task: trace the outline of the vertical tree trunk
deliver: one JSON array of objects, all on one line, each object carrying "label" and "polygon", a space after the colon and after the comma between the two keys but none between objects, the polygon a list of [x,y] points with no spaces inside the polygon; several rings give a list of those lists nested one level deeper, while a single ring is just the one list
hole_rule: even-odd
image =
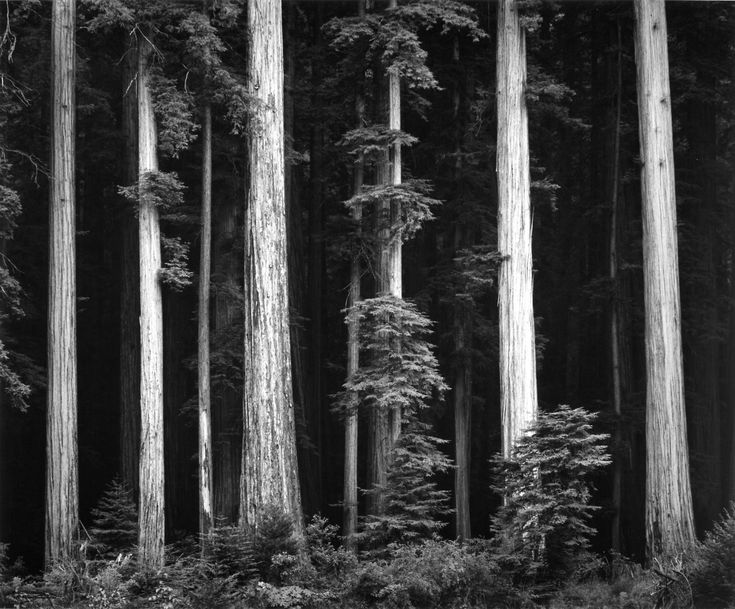
[{"label": "vertical tree trunk", "polygon": [[[347,549],[353,552],[357,550],[355,535],[357,530],[358,512],[358,484],[357,480],[358,458],[358,398],[355,394],[353,408],[345,417],[345,452],[344,467],[343,528],[344,544]],[[347,378],[352,377],[359,370],[359,320],[356,315],[348,313],[347,371]],[[348,308],[352,309],[361,298],[361,272],[359,255],[355,252],[351,261]],[[362,84],[358,82],[355,100],[356,121],[358,129],[363,126],[365,118],[365,98],[361,88]],[[358,194],[362,190],[364,183],[364,159],[361,153],[355,165],[353,193]],[[353,221],[358,228],[362,220],[362,209],[356,206],[351,211]],[[358,0],[358,17],[362,19],[365,15],[365,0]]]},{"label": "vertical tree trunk", "polygon": [[77,391],[76,300],[75,214],[75,40],[76,14],[74,0],[55,0],[52,10],[52,41],[53,119],[52,136],[49,247],[48,357],[46,505],[46,524],[45,555],[47,570],[56,563],[70,560],[74,555],[78,521]]},{"label": "vertical tree trunk", "polygon": [[455,503],[456,537],[465,540],[471,538],[470,517],[470,452],[472,397],[471,330],[470,322],[471,312],[471,304],[469,295],[458,295],[455,301],[455,314],[454,329],[457,361],[454,388],[455,465]]},{"label": "vertical tree trunk", "polygon": [[635,39],[638,86],[639,130],[641,143],[644,281],[646,336],[647,390],[646,405],[647,471],[646,494],[646,538],[648,559],[668,560],[674,558],[691,548],[694,538],[682,366],[674,164],[665,7],[663,0],[634,0],[636,23]]},{"label": "vertical tree trunk", "polygon": [[[164,466],[163,339],[162,294],[158,273],[161,267],[161,254],[159,216],[157,208],[141,197],[138,211],[139,227],[140,318],[141,362],[140,399],[141,418],[139,524],[139,559],[142,569],[154,569],[162,566],[164,559]],[[149,81],[149,70],[153,52],[152,44],[146,36],[140,36],[138,42],[138,174],[141,181],[147,173],[158,171],[157,155],[156,127]]]},{"label": "vertical tree trunk", "polygon": [[201,227],[198,317],[198,387],[199,409],[199,530],[201,535],[208,536],[213,526],[212,481],[212,456],[210,378],[210,329],[209,314],[211,259],[211,218],[212,196],[212,125],[211,106],[207,103],[203,107],[202,134],[202,194]]},{"label": "vertical tree trunk", "polygon": [[[223,379],[215,383],[213,411],[214,459],[214,511],[217,518],[222,518],[229,523],[235,523],[238,517],[242,432],[241,416],[242,404],[242,393]],[[241,303],[235,295],[243,292],[239,275],[240,263],[231,252],[238,233],[238,208],[235,202],[240,191],[233,188],[230,194],[213,210],[216,222],[215,239],[215,267],[222,283],[217,289],[214,305],[215,327],[219,337],[230,332],[241,316]]]},{"label": "vertical tree trunk", "polygon": [[265,0],[253,0],[248,7],[248,88],[256,103],[256,125],[248,141],[249,163],[249,188],[245,232],[245,325],[244,358],[245,381],[243,405],[243,459],[241,477],[241,526],[257,530],[265,508],[272,506],[282,510],[292,518],[297,534],[304,534],[297,466],[289,339],[287,258],[284,190],[283,53],[281,4]]},{"label": "vertical tree trunk", "polygon": [[504,258],[500,267],[498,284],[500,391],[503,455],[509,458],[514,443],[535,419],[537,411],[537,398],[534,319],[533,304],[532,226],[530,196],[528,122],[524,91],[526,76],[525,33],[522,29],[514,0],[500,0],[498,14],[497,91],[497,107],[498,251]]},{"label": "vertical tree trunk", "polygon": [[[139,386],[140,380],[139,277],[138,221],[130,203],[126,201],[128,208],[123,210],[121,224],[120,276],[120,429],[120,473],[122,480],[133,492],[138,497],[138,479],[140,436],[140,397]],[[125,169],[124,183],[128,185],[136,183],[138,175],[137,127],[137,103],[134,84],[137,68],[137,52],[135,42],[131,43],[125,56],[123,74],[122,125],[125,149],[124,154]]]},{"label": "vertical tree trunk", "polygon": [[612,286],[612,295],[610,315],[610,333],[613,403],[613,409],[615,416],[615,429],[613,443],[616,449],[613,466],[613,516],[611,537],[613,550],[622,552],[621,537],[622,486],[623,463],[620,449],[622,444],[622,386],[621,371],[618,273],[618,225],[620,146],[622,98],[622,44],[620,23],[617,22],[615,114],[613,133],[613,167],[611,181],[609,245],[609,276]]}]

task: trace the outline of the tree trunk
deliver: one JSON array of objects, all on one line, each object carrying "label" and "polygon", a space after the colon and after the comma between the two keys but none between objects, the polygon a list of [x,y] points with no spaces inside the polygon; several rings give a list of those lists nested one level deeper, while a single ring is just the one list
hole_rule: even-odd
[{"label": "tree trunk", "polygon": [[257,529],[268,506],[283,510],[293,521],[297,535],[303,536],[302,513],[298,477],[290,358],[287,261],[284,188],[283,74],[282,5],[266,0],[253,0],[248,7],[248,64],[249,68],[248,89],[255,102],[257,128],[252,131],[248,144],[249,160],[249,187],[245,231],[245,325],[244,360],[245,382],[243,404],[243,457],[241,477],[241,525],[249,529]]},{"label": "tree trunk", "polygon": [[[242,406],[242,393],[222,378],[214,386],[213,422],[214,451],[214,511],[217,518],[222,518],[228,523],[235,523],[238,517],[242,432],[241,414]],[[235,202],[240,190],[234,189],[213,209],[216,221],[215,240],[215,267],[222,283],[217,290],[214,303],[215,327],[219,337],[229,334],[241,318],[241,304],[235,295],[242,292],[241,280],[239,275],[240,263],[233,254],[233,246],[238,234],[238,207]]]},{"label": "tree trunk", "polygon": [[535,419],[537,411],[535,336],[533,301],[532,220],[530,202],[529,155],[527,110],[524,95],[526,76],[525,33],[522,29],[514,0],[500,0],[498,14],[497,91],[497,109],[498,249],[504,260],[500,266],[498,283],[500,394],[503,456],[509,457],[514,444]]},{"label": "tree trunk", "polygon": [[211,219],[212,197],[212,124],[211,107],[207,102],[203,109],[202,132],[202,196],[201,225],[198,318],[198,387],[199,409],[199,530],[201,536],[208,536],[213,526],[212,478],[212,456],[210,378],[210,327],[209,314],[211,259]]},{"label": "tree trunk", "polygon": [[76,298],[75,217],[75,34],[76,20],[75,3],[71,0],[55,0],[52,10],[52,47],[53,113],[50,198],[49,257],[47,437],[45,561],[47,570],[57,563],[71,560],[75,555],[78,518],[77,392]]},{"label": "tree trunk", "polygon": [[623,465],[621,450],[622,442],[622,390],[620,342],[618,271],[618,211],[619,201],[621,117],[622,103],[622,44],[620,22],[617,26],[615,113],[613,132],[613,148],[610,207],[609,250],[609,276],[612,286],[612,294],[610,314],[610,334],[613,401],[613,409],[615,416],[615,429],[613,442],[615,449],[613,468],[613,518],[611,536],[613,549],[622,552],[621,537],[622,487]]},{"label": "tree trunk", "polygon": [[[123,482],[138,497],[138,479],[140,436],[140,384],[139,275],[138,220],[128,201],[121,214],[120,287],[120,408],[120,474]],[[134,41],[125,56],[123,74],[122,125],[125,149],[124,154],[125,169],[124,184],[131,185],[137,181],[138,173],[137,129],[137,104],[134,85],[137,68],[137,51]]]},{"label": "tree trunk", "polygon": [[471,299],[467,294],[458,296],[455,300],[454,324],[455,347],[457,360],[456,366],[454,390],[455,464],[455,503],[456,537],[465,540],[471,538],[470,519],[470,452],[472,397],[471,326]]},{"label": "tree trunk", "polygon": [[[358,396],[354,395],[352,409],[345,416],[345,442],[343,516],[343,527],[344,545],[349,551],[356,552],[357,544],[355,539],[358,517],[358,483],[357,479],[358,461]],[[356,315],[348,312],[347,374],[350,379],[359,370],[359,320]],[[359,256],[356,251],[351,259],[348,309],[352,309],[361,298],[361,268]],[[355,164],[353,193],[358,194],[362,190],[364,183],[364,159],[362,153]],[[362,127],[365,119],[365,96],[359,83],[355,99],[357,127]],[[353,222],[359,228],[362,218],[362,209],[355,205],[351,213]],[[358,0],[358,17],[362,19],[365,15],[365,0]]]},{"label": "tree trunk", "polygon": [[[157,208],[141,197],[139,205],[140,332],[141,352],[140,402],[141,418],[139,524],[139,563],[143,569],[159,569],[164,563],[164,466],[163,339],[162,296],[159,274],[161,259],[159,216]],[[156,127],[149,81],[149,69],[153,54],[152,44],[146,36],[140,36],[138,44],[138,176],[141,181],[146,174],[158,170],[157,156]]]},{"label": "tree trunk", "polygon": [[695,540],[693,525],[682,366],[674,164],[665,7],[663,0],[635,0],[636,30],[635,36],[638,85],[639,128],[641,146],[644,279],[647,381],[646,413],[647,461],[646,508],[646,539],[648,560],[671,560],[690,549]]}]

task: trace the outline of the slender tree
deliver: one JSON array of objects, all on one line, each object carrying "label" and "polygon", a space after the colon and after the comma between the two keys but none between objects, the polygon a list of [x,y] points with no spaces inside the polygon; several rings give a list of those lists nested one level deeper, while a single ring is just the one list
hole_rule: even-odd
[{"label": "slender tree", "polygon": [[[352,551],[357,549],[356,538],[358,516],[358,485],[357,481],[358,459],[358,397],[355,393],[352,407],[345,415],[345,447],[343,496],[343,533],[345,547]],[[361,299],[361,276],[360,259],[358,253],[354,252],[351,260],[348,305],[349,310],[348,317],[347,372],[348,379],[359,370],[359,319],[354,308],[355,304]],[[364,183],[364,155],[360,154],[355,164],[353,194],[361,193]],[[358,83],[355,99],[355,110],[358,128],[362,127],[365,120],[365,97]],[[351,209],[351,217],[356,226],[360,225],[362,218],[362,208],[354,205]],[[365,0],[358,0],[358,18],[365,18]]]},{"label": "slender tree", "polygon": [[77,392],[75,211],[75,137],[76,133],[75,78],[75,40],[76,12],[74,0],[55,0],[52,9],[52,69],[53,91],[52,110],[53,116],[51,166],[49,252],[48,357],[46,504],[46,568],[73,558],[78,522]]},{"label": "slender tree", "polygon": [[647,377],[646,420],[647,477],[646,482],[646,540],[648,560],[670,560],[689,550],[695,541],[694,533],[683,385],[675,189],[671,105],[668,74],[667,27],[664,0],[634,0],[636,24],[635,32],[640,141],[642,165],[643,260],[644,266],[645,332]]},{"label": "slender tree", "polygon": [[257,530],[267,508],[283,510],[292,520],[299,535],[303,532],[302,512],[298,480],[290,356],[286,232],[285,218],[283,68],[282,12],[280,3],[267,0],[254,0],[248,7],[248,90],[254,101],[255,109],[248,146],[249,172],[245,233],[245,324],[244,357],[245,382],[243,405],[243,451],[240,492],[241,500],[240,522],[243,527]]},{"label": "slender tree", "polygon": [[202,112],[202,180],[200,263],[198,299],[198,385],[199,411],[199,527],[201,535],[208,535],[213,525],[211,410],[210,387],[210,318],[209,314],[211,262],[211,224],[212,190],[212,120],[211,105],[205,102]]},{"label": "slender tree", "polygon": [[[138,222],[133,209],[123,209],[121,223],[120,274],[121,278],[120,289],[120,474],[124,483],[137,494],[138,488],[140,429],[140,384],[139,277]],[[135,90],[135,82],[137,67],[137,54],[135,38],[131,36],[131,42],[123,62],[122,125],[124,144],[124,184],[132,184],[137,181],[138,171],[137,130],[137,102]]]},{"label": "slender tree", "polygon": [[500,0],[498,12],[497,85],[497,110],[498,250],[503,259],[500,266],[498,283],[500,391],[503,456],[509,458],[514,444],[535,419],[537,411],[537,398],[533,293],[532,242],[532,220],[530,204],[528,121],[524,89],[526,78],[526,51],[525,36],[515,0]]},{"label": "slender tree", "polygon": [[162,294],[159,273],[161,266],[161,254],[159,212],[150,197],[145,196],[144,183],[148,175],[158,170],[156,125],[150,83],[150,71],[154,50],[151,40],[145,32],[138,32],[138,75],[137,79],[138,119],[138,174],[140,195],[138,215],[139,219],[140,326],[141,348],[140,406],[141,414],[139,525],[139,561],[143,568],[156,568],[162,566],[164,559],[164,466],[163,333]]}]

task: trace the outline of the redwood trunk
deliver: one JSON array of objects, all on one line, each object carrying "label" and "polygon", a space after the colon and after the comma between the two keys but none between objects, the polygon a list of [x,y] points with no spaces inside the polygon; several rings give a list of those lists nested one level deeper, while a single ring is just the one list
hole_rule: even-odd
[{"label": "redwood trunk", "polygon": [[500,265],[498,286],[500,394],[503,456],[509,457],[514,444],[536,417],[537,399],[534,315],[533,304],[532,223],[530,196],[528,122],[524,88],[526,80],[526,52],[525,37],[514,0],[500,0],[498,14],[497,91],[497,109],[498,249],[504,260]]},{"label": "redwood trunk", "polygon": [[241,525],[249,529],[257,529],[267,507],[283,510],[292,519],[298,536],[303,534],[302,512],[298,479],[290,355],[284,173],[283,43],[281,4],[265,0],[254,0],[248,7],[249,70],[248,89],[255,102],[257,128],[252,131],[248,144],[249,160],[249,188],[245,232],[245,320],[244,361],[245,381],[243,405],[243,460],[241,478]]},{"label": "redwood trunk", "polygon": [[694,535],[683,386],[674,165],[665,6],[663,0],[635,0],[636,29],[635,36],[638,85],[639,130],[641,144],[642,180],[643,246],[647,381],[646,412],[647,463],[646,500],[646,539],[648,560],[671,560],[690,549],[695,541]]},{"label": "redwood trunk", "polygon": [[[158,274],[161,267],[161,256],[159,215],[156,207],[141,198],[139,204],[139,255],[141,367],[140,390],[141,432],[139,478],[140,482],[139,513],[139,562],[143,569],[159,569],[164,563],[164,453],[163,350],[162,292]],[[156,127],[149,81],[149,70],[154,48],[148,38],[142,35],[138,42],[138,174],[139,181],[148,173],[157,171]]]},{"label": "redwood trunk", "polygon": [[49,257],[47,438],[45,559],[47,569],[58,563],[65,563],[75,557],[78,520],[77,390],[76,299],[75,217],[75,38],[76,14],[74,0],[55,0],[52,10],[52,70],[53,90],[52,111],[53,115],[50,199]]},{"label": "redwood trunk", "polygon": [[213,525],[211,411],[210,384],[210,318],[209,314],[210,296],[211,252],[212,165],[212,125],[211,106],[207,103],[203,109],[202,132],[202,192],[201,229],[198,316],[198,387],[199,409],[199,444],[198,448],[199,468],[199,530],[201,535],[205,536],[209,534]]}]

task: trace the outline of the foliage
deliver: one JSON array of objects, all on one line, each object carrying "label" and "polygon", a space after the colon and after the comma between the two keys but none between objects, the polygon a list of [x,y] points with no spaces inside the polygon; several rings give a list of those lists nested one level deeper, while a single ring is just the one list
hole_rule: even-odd
[{"label": "foliage", "polygon": [[439,444],[446,442],[429,434],[430,426],[418,420],[417,416],[408,416],[391,456],[386,475],[386,485],[368,492],[382,491],[385,504],[383,512],[368,515],[361,520],[361,531],[356,538],[372,553],[384,553],[391,544],[410,544],[432,537],[447,524],[439,519],[452,511],[449,507],[450,491],[439,489],[434,479],[437,474],[445,473],[452,467],[451,460],[440,451]]},{"label": "foliage", "polygon": [[179,237],[165,237],[161,236],[161,241],[163,256],[163,267],[159,270],[159,275],[163,284],[176,291],[180,291],[192,284],[193,273],[188,267],[189,245],[181,240]]},{"label": "foliage", "polygon": [[204,548],[203,557],[210,564],[215,575],[222,578],[235,577],[238,582],[245,583],[257,577],[257,572],[253,549],[253,543],[250,537],[241,527],[218,524],[214,527],[209,536],[201,540]]},{"label": "foliage", "polygon": [[391,295],[385,295],[358,302],[348,314],[357,316],[360,329],[360,345],[366,356],[362,361],[366,362],[354,375],[345,382],[343,391],[336,395],[336,409],[347,412],[354,404],[353,396],[357,395],[362,408],[379,410],[387,413],[395,409],[407,414],[417,412],[426,407],[432,399],[442,394],[448,388],[439,374],[437,362],[428,339],[431,323],[413,304]]},{"label": "foliage", "polygon": [[139,179],[138,183],[130,186],[118,187],[118,192],[126,199],[138,207],[142,204],[150,205],[164,211],[171,210],[182,205],[185,186],[179,179],[175,172],[150,171],[143,174]]},{"label": "foliage", "polygon": [[486,546],[479,543],[464,545],[454,541],[428,540],[420,544],[398,547],[390,561],[370,561],[362,563],[350,582],[348,595],[377,607],[404,608],[435,608],[526,607],[534,606],[526,597],[513,588],[509,580],[504,577]]},{"label": "foliage", "polygon": [[711,607],[732,607],[735,603],[735,504],[731,503],[729,509],[725,510],[721,518],[707,534],[702,542],[698,544],[693,555],[686,566],[685,573],[695,601],[707,601]]},{"label": "foliage", "polygon": [[93,522],[89,532],[92,540],[91,546],[101,558],[111,560],[123,553],[130,552],[137,542],[138,534],[138,513],[133,497],[133,492],[120,478],[115,478],[110,483],[95,507],[91,512]]},{"label": "foliage", "polygon": [[193,115],[194,100],[191,94],[178,88],[175,81],[164,74],[160,67],[156,66],[151,69],[150,78],[154,111],[157,119],[158,135],[158,148],[161,153],[176,159],[182,151],[187,149],[196,136],[199,126],[194,120]]},{"label": "foliage", "polygon": [[297,540],[294,534],[294,524],[288,514],[278,507],[272,506],[264,511],[254,535],[252,543],[254,560],[261,577],[267,581],[277,583],[281,580],[281,574],[294,565],[299,549]]},{"label": "foliage", "polygon": [[375,161],[393,145],[398,144],[404,147],[411,146],[417,142],[417,138],[400,130],[392,129],[380,124],[376,124],[351,130],[344,134],[338,144],[349,154],[354,156],[363,155]]},{"label": "foliage", "polygon": [[515,446],[509,459],[495,458],[499,482],[495,488],[506,500],[492,519],[492,527],[496,534],[496,543],[507,564],[532,577],[565,577],[574,572],[580,563],[588,559],[589,538],[595,531],[587,524],[596,506],[589,505],[591,494],[590,475],[611,462],[602,443],[608,436],[591,432],[595,415],[584,410],[563,405],[557,411],[540,413],[537,420]]}]

